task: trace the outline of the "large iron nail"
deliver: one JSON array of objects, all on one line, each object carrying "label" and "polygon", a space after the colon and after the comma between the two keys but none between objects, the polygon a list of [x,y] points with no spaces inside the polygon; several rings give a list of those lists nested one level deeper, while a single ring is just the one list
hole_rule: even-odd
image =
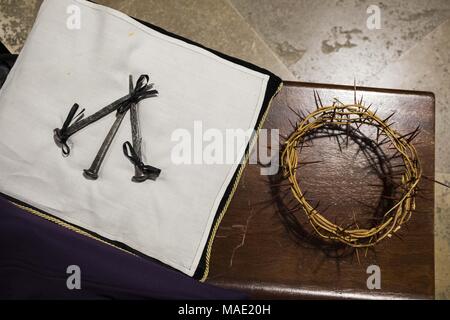
[{"label": "large iron nail", "polygon": [[[69,137],[85,127],[101,119],[106,116],[115,111],[120,107],[122,103],[129,99],[131,95],[128,94],[103,108],[95,113],[91,115],[76,122],[67,129],[66,134]],[[56,143],[60,148],[62,143],[61,134],[61,130],[58,128],[54,130],[54,138]]]},{"label": "large iron nail", "polygon": [[[132,103],[130,109],[131,131],[133,144],[133,148],[138,158],[142,163],[142,141],[141,128],[139,120],[139,112],[137,103]],[[139,166],[135,164],[134,167],[134,175],[131,181],[139,183],[149,180],[155,180],[159,174],[155,176],[155,173],[143,173]],[[134,92],[133,83],[133,77],[134,76],[130,75],[130,92]]]},{"label": "large iron nail", "polygon": [[[122,109],[128,109],[128,104],[130,100],[139,101],[154,96],[158,93],[156,90],[152,90],[153,85],[148,83],[149,78],[148,75],[141,75],[137,83],[136,91],[130,91],[130,93],[108,105],[90,116],[85,118],[80,118],[72,124],[68,123],[63,126],[63,130],[59,128],[54,130],[54,140],[59,147],[66,147],[68,156],[70,149],[66,143],[68,138],[85,127],[115,111]],[[72,118],[71,116],[72,110],[70,111],[67,121]]]},{"label": "large iron nail", "polygon": [[[130,107],[130,115],[132,134],[132,141],[133,147],[139,159],[142,159],[142,139],[140,125],[138,107],[138,103],[132,103]],[[140,183],[150,179],[154,179],[153,175],[143,173],[139,166],[135,164],[135,174],[132,178],[132,181],[135,182]],[[129,87],[130,93],[134,91],[133,82],[133,78],[130,74],[129,83]]]},{"label": "large iron nail", "polygon": [[[138,157],[140,158],[142,157],[141,146],[142,141],[140,129],[139,116],[136,103],[132,103],[130,109],[130,115],[132,134],[132,141],[133,147]],[[135,165],[135,175],[132,180],[135,181],[135,178],[140,177],[144,174],[142,172],[137,165]],[[133,82],[133,78],[131,74],[129,77],[129,88],[130,94],[134,89]]]},{"label": "large iron nail", "polygon": [[107,135],[100,148],[90,168],[84,170],[84,176],[89,179],[94,180],[98,179],[98,174],[105,157],[109,149],[124,118],[126,114],[127,108],[123,113],[117,113],[116,119]]}]

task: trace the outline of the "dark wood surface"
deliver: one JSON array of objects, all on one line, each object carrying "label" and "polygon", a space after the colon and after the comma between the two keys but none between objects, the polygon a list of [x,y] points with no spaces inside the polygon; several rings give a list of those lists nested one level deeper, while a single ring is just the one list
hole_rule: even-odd
[{"label": "dark wood surface", "polygon": [[[277,200],[281,198],[273,193],[273,177],[260,175],[260,165],[248,165],[245,169],[234,197],[220,227],[214,242],[208,283],[246,291],[254,298],[289,298],[293,299],[328,298],[350,299],[355,298],[434,298],[434,184],[425,178],[421,180],[416,212],[406,226],[399,231],[398,235],[384,241],[371,250],[357,250],[337,259],[321,246],[312,245],[311,239],[300,237],[285,224]],[[311,202],[320,201],[319,211],[326,209],[329,218],[344,221],[353,217],[359,220],[374,210],[370,207],[380,198],[381,191],[375,187],[377,177],[372,174],[362,153],[357,154],[355,145],[341,146],[342,152],[336,140],[325,138],[314,142],[314,147],[303,149],[301,157],[303,161],[324,161],[301,168],[301,186],[308,191],[308,198]],[[358,88],[358,98],[362,94],[367,105],[372,102],[380,117],[386,117],[396,110],[393,127],[401,133],[411,132],[420,124],[422,132],[414,141],[426,176],[434,180],[434,96],[428,93],[396,91]],[[274,100],[264,128],[268,129],[279,128],[282,135],[288,136],[293,130],[290,121],[295,122],[297,117],[288,107],[306,112],[315,109],[313,90],[317,90],[324,104],[330,105],[334,97],[345,103],[352,103],[354,91],[352,87],[330,86],[296,83],[287,83]],[[378,265],[381,270],[381,290],[369,290],[366,283],[368,276],[366,270],[369,265]],[[296,215],[301,222],[303,213],[299,211]],[[308,230],[308,222],[303,220],[304,228]]]}]

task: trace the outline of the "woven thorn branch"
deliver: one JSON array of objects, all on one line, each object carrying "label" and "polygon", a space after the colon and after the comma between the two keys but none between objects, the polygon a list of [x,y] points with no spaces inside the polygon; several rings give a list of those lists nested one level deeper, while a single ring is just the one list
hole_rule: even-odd
[{"label": "woven thorn branch", "polygon": [[[298,202],[302,210],[306,215],[310,223],[319,236],[325,239],[339,242],[354,248],[368,248],[374,246],[384,239],[392,237],[410,219],[413,212],[416,208],[416,195],[422,174],[422,170],[416,149],[411,143],[419,133],[419,127],[411,133],[403,135],[396,131],[389,122],[394,114],[384,119],[379,118],[376,111],[372,111],[371,105],[366,107],[363,101],[363,97],[357,102],[355,88],[355,98],[353,104],[345,104],[336,99],[331,106],[324,106],[318,93],[314,92],[316,104],[316,110],[305,116],[291,109],[299,117],[299,121],[293,126],[294,130],[290,136],[286,138],[282,146],[281,161],[283,178],[288,180],[291,193]],[[404,169],[400,177],[401,195],[390,209],[385,212],[377,224],[370,228],[359,228],[357,223],[352,224],[352,228],[340,226],[330,221],[318,210],[318,206],[313,206],[307,199],[299,184],[297,176],[297,171],[301,165],[300,160],[302,147],[307,141],[306,137],[315,131],[332,126],[343,128],[347,132],[359,130],[363,125],[374,126],[378,132],[375,143],[379,145],[389,143],[395,148],[397,156],[402,160]]]}]

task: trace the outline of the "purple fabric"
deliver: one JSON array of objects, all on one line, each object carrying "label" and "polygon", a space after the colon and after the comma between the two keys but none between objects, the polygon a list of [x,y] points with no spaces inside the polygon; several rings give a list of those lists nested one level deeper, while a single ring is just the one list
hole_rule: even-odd
[{"label": "purple fabric", "polygon": [[[51,222],[20,209],[3,198],[0,198],[0,298],[5,299],[163,299],[239,299],[246,298],[243,294],[222,289],[201,283],[152,261],[130,255],[110,246],[68,230]],[[66,272],[68,265],[78,265],[81,270],[81,290],[68,290],[66,283],[69,276]]]}]

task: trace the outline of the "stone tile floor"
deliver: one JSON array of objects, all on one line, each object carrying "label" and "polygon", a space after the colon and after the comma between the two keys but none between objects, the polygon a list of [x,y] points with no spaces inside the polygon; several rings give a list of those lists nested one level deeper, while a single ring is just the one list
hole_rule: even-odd
[{"label": "stone tile floor", "polygon": [[[286,80],[297,80],[324,83],[351,84],[356,79],[361,85],[431,91],[436,94],[436,177],[443,182],[450,184],[450,149],[447,142],[450,138],[450,0],[385,0],[381,1],[361,0],[202,0],[99,0],[98,2],[145,20],[213,48],[268,68]],[[436,298],[450,299],[450,190],[436,185]],[[0,0],[0,38],[12,52],[19,52],[31,27],[42,0]],[[376,21],[377,8],[380,14],[380,29],[370,29],[371,23]]]}]

